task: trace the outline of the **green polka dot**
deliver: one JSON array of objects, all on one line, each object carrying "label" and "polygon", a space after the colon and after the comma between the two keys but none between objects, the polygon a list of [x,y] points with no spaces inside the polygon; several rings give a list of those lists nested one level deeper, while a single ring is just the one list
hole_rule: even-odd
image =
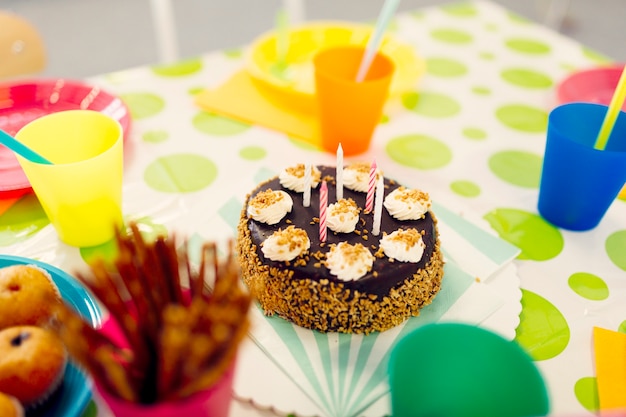
[{"label": "green polka dot", "polygon": [[588,58],[598,63],[599,64],[606,64],[612,62],[612,59],[606,55],[599,52],[583,46],[582,49],[583,54]]},{"label": "green polka dot", "polygon": [[486,23],[484,26],[485,30],[489,31],[490,32],[494,32],[498,31],[499,28],[498,25],[497,25],[493,23]]},{"label": "green polka dot", "polygon": [[557,256],[563,250],[564,244],[564,240],[560,230],[549,223],[539,216],[522,210],[509,208],[500,208],[487,213],[484,217],[498,234],[503,239],[518,247],[522,251],[517,259],[526,260],[543,261],[551,259]]},{"label": "green polka dot", "polygon": [[439,93],[429,92],[413,93],[407,93],[402,96],[402,103],[406,109],[411,110],[421,115],[436,118],[450,117],[458,113],[459,113],[461,107],[457,101],[451,97]]},{"label": "green polka dot", "polygon": [[618,327],[617,331],[621,333],[625,333],[626,335],[626,320],[624,321],[622,321]]},{"label": "green polka dot", "polygon": [[623,248],[626,248],[626,230],[623,230],[612,233],[607,239],[605,243],[605,249],[610,259],[616,266],[625,271],[626,271],[626,250]]},{"label": "green polka dot", "polygon": [[425,170],[436,169],[444,166],[450,162],[452,158],[452,153],[450,149],[446,144],[439,140],[428,136],[416,134],[414,135],[407,135],[394,138],[388,142],[386,150],[390,157],[395,161],[403,165],[414,168]]},{"label": "green polka dot", "polygon": [[574,389],[574,394],[579,403],[587,410],[593,413],[597,412],[599,409],[599,402],[596,377],[584,377],[575,382]]},{"label": "green polka dot", "polygon": [[[100,245],[89,247],[79,248],[80,254],[83,260],[88,264],[90,264],[99,259],[100,259],[107,263],[112,264],[117,257],[119,252],[115,239],[112,239]],[[147,241],[153,241],[158,235],[167,236],[167,229],[162,225],[154,223],[150,217],[142,217],[140,218],[126,218],[124,223],[128,224],[131,220],[136,224],[143,238]],[[131,234],[130,227],[126,231],[127,234]]]},{"label": "green polka dot", "polygon": [[233,58],[232,59],[241,57],[243,53],[241,48],[235,48],[231,49],[227,49],[223,51],[224,55],[229,58]]},{"label": "green polka dot", "polygon": [[429,58],[426,63],[428,73],[436,76],[443,77],[456,77],[461,76],[467,73],[467,67],[462,63],[458,61],[447,58],[436,57],[438,58]]},{"label": "green polka dot", "polygon": [[496,116],[499,121],[510,128],[524,132],[531,133],[538,133],[546,131],[548,114],[545,110],[522,104],[511,104],[509,105],[504,105],[496,110]]},{"label": "green polka dot", "polygon": [[560,354],[568,345],[570,338],[570,329],[562,313],[551,303],[546,299],[537,294],[527,290],[522,289],[522,311],[520,315],[520,323],[516,330],[516,335],[515,340],[526,349],[533,359],[538,361],[550,359]]},{"label": "green polka dot", "polygon": [[461,17],[472,17],[477,15],[477,11],[475,7],[468,3],[460,3],[458,4],[443,5],[441,8],[444,12],[452,16]]},{"label": "green polka dot", "polygon": [[552,87],[553,85],[552,79],[548,76],[542,73],[533,70],[521,68],[512,68],[502,71],[501,75],[504,80],[514,85],[525,88],[534,89],[546,89]]},{"label": "green polka dot", "polygon": [[188,94],[194,96],[204,91],[207,88],[204,86],[196,86],[192,87],[187,90]]},{"label": "green polka dot", "polygon": [[43,228],[49,225],[49,221],[42,207],[34,194],[30,193],[22,197],[4,212],[0,216],[0,247],[5,246],[9,246],[27,239],[38,232]]},{"label": "green polka dot", "polygon": [[501,151],[494,154],[488,159],[488,165],[491,171],[499,178],[504,181],[514,185],[526,188],[538,188],[542,167],[542,158],[538,155],[523,151],[508,150],[510,151]]},{"label": "green polka dot", "polygon": [[483,96],[492,94],[490,88],[483,86],[474,86],[476,87],[472,87],[471,91],[475,94],[479,95],[483,95]]},{"label": "green polka dot", "polygon": [[383,114],[379,123],[382,124],[387,124],[390,120],[390,119],[389,115],[385,114]]},{"label": "green polka dot", "polygon": [[517,23],[528,23],[531,21],[530,20],[514,12],[509,11],[508,13],[507,13],[510,20]]},{"label": "green polka dot", "polygon": [[216,164],[210,160],[203,156],[195,154],[176,154],[158,158],[147,167],[144,173],[144,179],[149,186],[158,191],[173,193],[181,193],[198,191],[207,187],[214,181],[218,173]]},{"label": "green polka dot", "polygon": [[255,146],[249,146],[240,150],[239,154],[243,159],[250,160],[258,160],[262,159],[267,155],[267,151],[263,147]]},{"label": "green polka dot", "polygon": [[493,53],[489,52],[481,52],[480,54],[479,52],[479,57],[482,59],[489,61],[493,60],[495,57],[495,55]]},{"label": "green polka dot", "polygon": [[152,93],[127,93],[120,96],[129,108],[132,118],[137,120],[153,116],[163,110],[165,103],[161,97]]},{"label": "green polka dot", "polygon": [[464,180],[459,180],[451,183],[450,187],[453,192],[464,197],[477,197],[480,193],[480,187],[475,183],[470,181]]},{"label": "green polka dot", "polygon": [[160,65],[152,67],[153,73],[160,76],[169,77],[173,77],[186,76],[200,71],[203,65],[201,60],[196,58],[182,61],[169,65]]},{"label": "green polka dot", "polygon": [[609,297],[609,290],[607,285],[604,280],[594,274],[583,272],[579,272],[571,275],[568,280],[569,287],[576,293],[582,297],[591,300],[603,300]]},{"label": "green polka dot", "polygon": [[151,131],[148,131],[144,133],[142,137],[143,141],[150,143],[158,143],[166,141],[169,137],[169,133],[167,131],[163,130],[155,130]]},{"label": "green polka dot", "polygon": [[463,129],[462,133],[466,138],[474,140],[482,140],[486,138],[487,134],[483,129],[471,127],[470,127]]},{"label": "green polka dot", "polygon": [[195,128],[202,132],[210,135],[227,136],[236,135],[249,129],[250,125],[225,117],[213,113],[201,112],[194,117],[192,122]]},{"label": "green polka dot", "polygon": [[519,38],[513,38],[505,41],[505,45],[510,49],[514,51],[526,54],[530,54],[537,55],[546,54],[550,52],[550,46],[544,42],[533,39]]},{"label": "green polka dot", "polygon": [[472,40],[472,36],[467,32],[456,29],[450,28],[442,28],[431,31],[431,36],[435,39],[439,41],[454,44],[469,44]]}]

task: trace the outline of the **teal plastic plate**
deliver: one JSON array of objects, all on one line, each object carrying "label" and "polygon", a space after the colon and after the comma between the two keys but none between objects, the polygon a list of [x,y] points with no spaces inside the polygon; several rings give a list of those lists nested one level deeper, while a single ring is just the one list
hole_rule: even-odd
[{"label": "teal plastic plate", "polygon": [[[36,260],[20,257],[4,255],[0,255],[0,268],[18,264],[30,264],[35,265],[47,271],[53,279],[66,303],[71,306],[82,316],[96,326],[101,325],[101,315],[100,310],[93,296],[72,276],[58,268]],[[81,416],[92,396],[92,382],[84,373],[71,362],[68,362],[65,372],[63,384],[52,400],[38,416],[45,417],[77,417]]]}]

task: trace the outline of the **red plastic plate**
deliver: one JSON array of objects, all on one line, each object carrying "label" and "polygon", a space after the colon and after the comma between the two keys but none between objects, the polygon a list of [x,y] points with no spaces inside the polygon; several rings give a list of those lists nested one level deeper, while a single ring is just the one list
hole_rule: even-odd
[{"label": "red plastic plate", "polygon": [[[588,102],[609,105],[617,85],[624,66],[608,66],[583,70],[574,73],[561,82],[557,89],[557,98],[559,103],[580,102]],[[626,102],[621,110],[626,111]]]},{"label": "red plastic plate", "polygon": [[[124,141],[128,138],[131,122],[130,111],[120,98],[109,93],[96,86],[90,85],[77,81],[62,79],[27,81],[23,80],[0,84],[0,127],[12,136],[27,123],[44,115],[65,110],[84,109],[99,111],[108,115],[119,121],[124,131]],[[0,198],[10,198],[17,197],[31,190],[30,184],[12,151],[0,145]]]}]

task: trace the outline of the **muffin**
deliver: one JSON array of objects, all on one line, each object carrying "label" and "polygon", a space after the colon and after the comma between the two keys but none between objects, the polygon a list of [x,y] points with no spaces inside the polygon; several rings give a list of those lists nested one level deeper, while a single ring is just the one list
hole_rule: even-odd
[{"label": "muffin", "polygon": [[19,401],[14,397],[4,393],[0,392],[0,416],[5,417],[24,417],[25,414],[24,409]]},{"label": "muffin", "polygon": [[35,326],[13,326],[0,331],[0,392],[10,395],[19,400],[26,410],[33,409],[44,403],[55,391],[59,387],[63,377],[67,360],[66,348],[56,334],[49,330]]},{"label": "muffin", "polygon": [[49,275],[44,270],[32,265],[14,265],[0,268],[0,330],[11,326],[26,325],[44,326],[48,324],[53,314],[55,304],[49,300],[61,300],[59,291]]}]

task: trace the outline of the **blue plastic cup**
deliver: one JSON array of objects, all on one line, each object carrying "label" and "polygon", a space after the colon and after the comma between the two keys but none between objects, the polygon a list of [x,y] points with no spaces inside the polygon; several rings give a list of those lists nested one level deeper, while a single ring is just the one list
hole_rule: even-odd
[{"label": "blue plastic cup", "polygon": [[598,225],[626,182],[626,113],[620,112],[604,151],[593,148],[608,107],[604,105],[587,103],[567,103],[555,108],[549,113],[546,143],[538,200],[538,209],[543,218],[556,226],[566,229],[578,231],[590,230]]}]

